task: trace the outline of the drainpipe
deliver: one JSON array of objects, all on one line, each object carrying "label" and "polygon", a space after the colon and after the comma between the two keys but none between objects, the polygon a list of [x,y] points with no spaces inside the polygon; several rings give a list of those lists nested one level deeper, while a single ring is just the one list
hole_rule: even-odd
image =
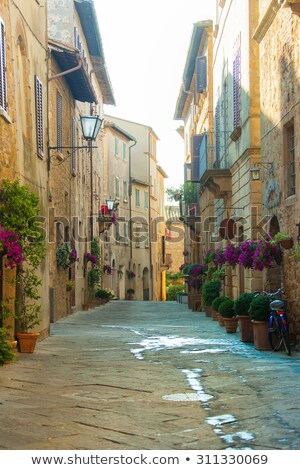
[{"label": "drainpipe", "polygon": [[76,57],[78,61],[78,65],[77,66],[65,71],[58,74],[52,76],[48,78],[49,83],[52,80],[59,78],[63,76],[74,72],[78,70],[83,67],[83,62],[81,56],[78,54],[76,54]]},{"label": "drainpipe", "polygon": [[152,256],[152,242],[151,221],[151,199],[150,195],[151,189],[151,156],[150,149],[151,151],[150,144],[150,133],[149,131],[148,138],[148,179],[149,191],[148,198],[149,202],[148,203],[148,210],[149,228],[148,232],[149,244],[149,256],[150,266],[149,287],[149,300],[153,301],[153,277]]},{"label": "drainpipe", "polygon": [[132,185],[131,162],[131,148],[135,146],[137,143],[137,141],[133,141],[135,142],[130,146],[129,147],[129,185],[128,189],[129,203],[129,230],[130,250],[130,265],[132,261],[132,219]]}]

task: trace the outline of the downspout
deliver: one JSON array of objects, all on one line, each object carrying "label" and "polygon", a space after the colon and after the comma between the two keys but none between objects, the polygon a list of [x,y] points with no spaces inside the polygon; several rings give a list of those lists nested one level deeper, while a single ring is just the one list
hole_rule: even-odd
[{"label": "downspout", "polygon": [[130,146],[129,147],[129,185],[128,189],[129,203],[129,230],[130,250],[130,265],[132,261],[132,212],[132,186],[131,161],[131,148],[135,146],[137,143],[137,141],[133,141],[135,142]]},{"label": "downspout", "polygon": [[151,169],[150,138],[150,133],[149,131],[148,138],[148,174],[149,196],[148,194],[149,201],[148,206],[149,206],[148,210],[149,228],[148,232],[149,242],[149,259],[150,263],[149,290],[149,300],[153,301],[153,276],[152,255],[152,243],[151,222],[151,198],[150,194],[151,190]]},{"label": "downspout", "polygon": [[76,54],[76,57],[78,61],[78,65],[77,66],[65,71],[58,74],[52,76],[48,78],[48,82],[50,82],[52,80],[59,78],[63,76],[74,72],[80,69],[83,65],[83,61],[80,55],[78,54]]}]

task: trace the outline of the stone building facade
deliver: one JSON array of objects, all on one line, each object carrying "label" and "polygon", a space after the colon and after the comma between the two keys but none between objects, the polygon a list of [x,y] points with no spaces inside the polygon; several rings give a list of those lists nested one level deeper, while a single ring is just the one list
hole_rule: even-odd
[{"label": "stone building facade", "polygon": [[[269,231],[273,234],[279,231],[288,233],[293,240],[295,247],[299,243],[300,237],[299,227],[300,217],[299,194],[299,164],[298,160],[299,146],[298,130],[300,125],[300,110],[299,106],[300,90],[299,58],[300,8],[300,3],[292,1],[278,2],[274,0],[259,0],[259,21],[253,37],[259,46],[260,64],[260,76],[261,150],[261,177],[263,181],[263,197],[262,202],[263,214],[266,218]],[[299,270],[299,261],[292,258],[290,250],[284,250],[282,262],[279,269],[265,273],[265,285],[272,291],[282,286],[286,292],[288,300],[288,314],[291,327],[291,332],[299,347],[300,337],[300,317],[299,313],[300,295],[299,285],[300,281]]]},{"label": "stone building facade", "polygon": [[[20,185],[25,185],[40,198],[40,215],[44,223],[45,233],[47,233],[48,205],[47,146],[47,30],[46,1],[4,0],[0,4],[1,52],[0,67],[1,71],[0,118],[0,184],[2,179],[19,180]],[[48,285],[49,281],[48,262],[48,253],[37,273],[43,280],[39,293],[42,299],[41,315],[41,322],[37,329],[40,333],[40,339],[49,333],[49,306]],[[7,284],[2,291],[2,298],[7,297]],[[6,273],[2,279],[6,278]]]}]

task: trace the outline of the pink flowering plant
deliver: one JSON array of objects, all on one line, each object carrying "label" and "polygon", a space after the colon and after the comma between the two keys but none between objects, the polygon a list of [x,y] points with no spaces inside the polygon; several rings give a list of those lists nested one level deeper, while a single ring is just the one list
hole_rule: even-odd
[{"label": "pink flowering plant", "polygon": [[279,250],[278,246],[272,243],[268,240],[262,240],[258,242],[257,247],[254,253],[253,258],[252,266],[251,266],[253,270],[263,271],[265,268],[269,269],[273,267],[273,264],[276,259],[278,255],[278,250]]},{"label": "pink flowering plant", "polygon": [[246,268],[252,268],[254,256],[256,251],[259,245],[255,242],[250,240],[251,241],[246,241],[241,244],[240,246],[241,252],[238,259],[239,264],[245,267]]},{"label": "pink flowering plant", "polygon": [[0,225],[0,252],[2,255],[6,255],[7,259],[6,267],[12,268],[16,266],[20,266],[24,260],[21,242],[19,234],[10,230],[6,230]]},{"label": "pink flowering plant", "polygon": [[224,249],[220,248],[217,248],[215,251],[215,256],[214,261],[217,267],[218,265],[219,269],[221,267],[226,263],[226,257],[225,259]]},{"label": "pink flowering plant", "polygon": [[225,248],[224,255],[225,259],[227,263],[231,266],[236,266],[238,263],[239,265],[239,257],[241,253],[241,247],[237,245],[231,244],[230,244]]}]

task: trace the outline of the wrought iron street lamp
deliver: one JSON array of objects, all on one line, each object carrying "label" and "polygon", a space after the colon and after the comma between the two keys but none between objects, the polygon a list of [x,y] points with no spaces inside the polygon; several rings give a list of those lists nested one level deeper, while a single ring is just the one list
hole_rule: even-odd
[{"label": "wrought iron street lamp", "polygon": [[259,166],[261,166],[264,170],[268,170],[269,175],[270,177],[274,176],[274,162],[257,162],[256,164],[257,166],[250,169],[251,175],[251,179],[254,181],[260,180],[260,170]]},{"label": "wrought iron street lamp", "polygon": [[115,200],[111,198],[110,198],[106,200],[107,207],[109,211],[113,211],[115,203]]}]

